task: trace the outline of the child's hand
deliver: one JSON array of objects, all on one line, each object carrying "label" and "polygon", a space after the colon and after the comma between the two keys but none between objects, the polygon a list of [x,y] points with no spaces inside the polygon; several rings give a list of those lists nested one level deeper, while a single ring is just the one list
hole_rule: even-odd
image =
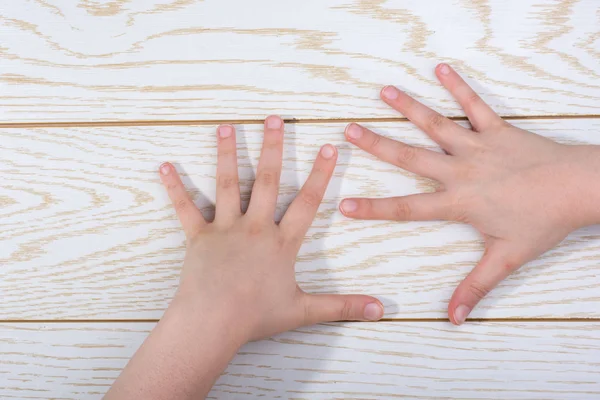
[{"label": "child's hand", "polygon": [[450,220],[472,224],[485,238],[485,254],[479,263],[455,291],[448,308],[450,319],[457,324],[462,323],[478,302],[502,280],[525,263],[532,260],[561,242],[570,231],[599,221],[589,211],[597,208],[591,196],[585,195],[589,181],[590,161],[598,158],[597,149],[592,146],[565,146],[505,123],[448,65],[440,64],[436,70],[437,77],[460,104],[471,122],[473,130],[466,129],[435,112],[393,87],[385,87],[381,93],[382,99],[417,125],[445,150],[446,154],[410,146],[381,136],[355,124],[350,124],[346,130],[347,139],[359,147],[396,166],[436,180],[441,184],[437,192],[385,199],[346,199],[341,204],[341,211],[351,218],[402,220]]},{"label": "child's hand", "polygon": [[266,120],[263,146],[249,208],[245,215],[241,213],[237,165],[235,132],[233,126],[225,125],[218,127],[217,197],[215,221],[208,223],[188,195],[173,165],[166,163],[160,166],[160,176],[174,205],[187,238],[187,249],[178,292],[163,316],[110,389],[105,398],[118,400],[135,398],[154,399],[190,399],[205,398],[216,380],[240,347],[245,343],[305,325],[338,320],[377,320],[383,316],[383,305],[374,297],[355,295],[310,295],[303,292],[296,283],[294,268],[296,255],[316,213],[334,169],[337,156],[335,147],[328,145],[322,146],[309,178],[278,226],[274,220],[282,163],[284,121],[273,115]]},{"label": "child's hand", "polygon": [[233,321],[232,328],[242,333],[244,341],[259,339],[302,326],[321,322],[341,320],[377,320],[383,316],[383,305],[373,297],[357,295],[310,295],[302,291],[296,284],[294,266],[296,257],[306,233],[312,223],[336,164],[337,152],[334,146],[326,145],[321,148],[311,174],[278,226],[274,221],[282,163],[284,125],[279,117],[271,116],[266,120],[263,145],[250,203],[246,214],[241,213],[237,165],[235,130],[227,124],[218,128],[217,198],[215,220],[208,224],[188,195],[172,164],[163,164],[160,169],[161,180],[167,189],[187,237],[187,250],[178,293],[174,302],[186,302],[199,305],[199,309],[212,308]]}]

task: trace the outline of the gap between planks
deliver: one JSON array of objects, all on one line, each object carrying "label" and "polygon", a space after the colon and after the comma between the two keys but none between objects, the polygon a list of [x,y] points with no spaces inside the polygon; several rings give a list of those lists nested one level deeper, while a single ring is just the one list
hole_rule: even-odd
[{"label": "gap between planks", "polygon": [[[6,324],[10,323],[21,324],[28,324],[45,323],[49,324],[72,323],[157,323],[160,319],[32,319],[28,320],[12,319],[1,319],[0,324]],[[600,323],[600,318],[586,318],[583,317],[579,318],[471,318],[467,319],[467,323],[489,322],[498,323],[536,323],[545,322],[568,323],[580,322],[595,323]],[[334,321],[337,322],[351,322],[367,324],[375,324],[381,322],[429,323],[435,322],[446,323],[450,321],[446,318],[384,318],[376,322],[360,321]]]},{"label": "gap between planks", "polygon": [[[182,126],[205,125],[230,124],[263,124],[265,119],[232,119],[228,120],[144,120],[100,121],[78,122],[61,121],[53,122],[14,122],[12,123],[0,122],[0,129],[5,128],[57,128],[61,127],[65,128],[80,127],[123,127],[146,126]],[[356,122],[360,123],[377,122],[409,122],[408,118],[398,117],[391,117],[389,118],[356,118],[350,119],[346,118],[338,119],[332,118],[302,119],[284,118],[284,122],[288,124],[310,124]],[[582,119],[600,119],[600,114],[586,114],[582,115],[556,115],[500,116],[505,120],[537,120]],[[463,116],[447,117],[455,121],[467,121],[468,117]]]}]

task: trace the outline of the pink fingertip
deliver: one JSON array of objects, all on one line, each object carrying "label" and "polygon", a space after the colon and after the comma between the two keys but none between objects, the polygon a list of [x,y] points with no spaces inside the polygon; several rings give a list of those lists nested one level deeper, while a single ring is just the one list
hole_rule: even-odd
[{"label": "pink fingertip", "polygon": [[326,159],[331,159],[335,154],[335,150],[333,146],[328,144],[326,145],[324,145],[321,149],[321,155]]},{"label": "pink fingertip", "polygon": [[357,210],[358,208],[358,204],[355,200],[345,199],[347,200],[343,200],[341,204],[341,208],[344,213],[351,213]]},{"label": "pink fingertip", "polygon": [[382,96],[389,100],[394,100],[398,98],[399,94],[399,90],[393,86],[386,86],[382,91]]},{"label": "pink fingertip", "polygon": [[377,303],[370,303],[366,305],[364,309],[363,314],[364,319],[371,321],[376,321],[382,318],[384,311],[382,307]]},{"label": "pink fingertip", "polygon": [[161,174],[166,175],[168,175],[171,171],[171,167],[169,163],[163,163],[160,167],[159,169]]},{"label": "pink fingertip", "polygon": [[465,305],[460,305],[455,309],[454,314],[454,318],[457,325],[460,325],[465,322],[466,319],[470,312],[471,311],[469,307]]},{"label": "pink fingertip", "polygon": [[230,137],[233,133],[233,127],[230,125],[220,125],[218,129],[219,136],[224,139]]},{"label": "pink fingertip", "polygon": [[360,126],[354,123],[352,123],[347,126],[346,131],[347,136],[352,139],[357,140],[361,138],[363,134],[363,131]]},{"label": "pink fingertip", "polygon": [[444,64],[440,64],[438,69],[441,75],[447,75],[449,74],[451,70],[449,66],[447,64],[443,63]]},{"label": "pink fingertip", "polygon": [[282,125],[282,119],[277,116],[269,116],[266,121],[266,124],[267,128],[272,129],[279,129]]}]

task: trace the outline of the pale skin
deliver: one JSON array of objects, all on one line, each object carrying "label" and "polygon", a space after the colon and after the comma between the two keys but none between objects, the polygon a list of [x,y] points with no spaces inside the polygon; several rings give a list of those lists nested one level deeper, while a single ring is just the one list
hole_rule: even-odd
[{"label": "pale skin", "polygon": [[[278,116],[266,118],[262,151],[247,213],[241,211],[234,127],[225,124],[218,128],[217,194],[215,220],[208,223],[189,196],[173,165],[165,162],[160,168],[160,176],[187,237],[187,248],[178,291],[162,318],[106,395],[106,399],[203,399],[242,344],[306,325],[341,320],[374,321],[383,317],[384,307],[376,298],[362,295],[310,295],[301,290],[295,280],[294,263],[302,241],[314,218],[334,169],[337,157],[336,147],[325,145],[319,151],[312,172],[279,224],[274,219],[282,162],[284,123]],[[350,218],[399,220],[449,220],[471,224],[483,235],[486,250],[480,262],[457,288],[448,306],[449,319],[456,324],[461,324],[481,299],[509,274],[558,244],[573,230],[600,222],[600,191],[596,182],[600,176],[600,150],[594,146],[566,146],[510,125],[493,112],[448,64],[440,64],[436,69],[436,76],[463,108],[473,129],[464,128],[426,107],[396,88],[387,85],[381,92],[382,99],[417,125],[443,149],[444,153],[411,146],[379,135],[356,124],[349,124],[345,132],[347,140],[387,162],[438,181],[440,185],[436,192],[384,199],[344,199],[339,209]]]},{"label": "pale skin", "polygon": [[513,126],[500,118],[465,82],[450,66],[441,63],[436,69],[436,76],[462,107],[473,129],[464,128],[420,103],[393,86],[383,87],[380,98],[420,128],[443,149],[446,153],[415,147],[384,137],[356,124],[349,124],[345,132],[348,141],[385,161],[412,172],[439,181],[437,192],[382,199],[345,199],[340,206],[341,211],[350,218],[408,221],[431,220],[457,221],[470,224],[480,232],[485,242],[485,251],[481,260],[455,291],[449,303],[448,316],[453,323],[462,324],[479,301],[511,273],[560,243],[571,232],[584,226],[600,223],[600,212],[597,180],[600,175],[600,150],[595,146],[567,146]]},{"label": "pale skin", "polygon": [[187,249],[178,291],[163,317],[129,363],[106,396],[107,399],[195,399],[204,397],[240,347],[248,341],[261,339],[289,330],[322,322],[345,320],[379,320],[383,315],[383,306],[376,298],[363,295],[313,295],[305,293],[296,283],[294,267],[296,257],[305,235],[315,216],[335,167],[338,152],[333,145],[325,145],[320,149],[309,177],[279,224],[274,220],[282,163],[284,124],[280,117],[272,116],[265,120],[263,145],[248,210],[242,214],[238,178],[235,131],[232,126],[224,125],[217,128],[218,146],[216,206],[214,222],[208,223],[190,198],[173,165],[166,163],[160,167],[160,177],[174,206],[187,238]]}]

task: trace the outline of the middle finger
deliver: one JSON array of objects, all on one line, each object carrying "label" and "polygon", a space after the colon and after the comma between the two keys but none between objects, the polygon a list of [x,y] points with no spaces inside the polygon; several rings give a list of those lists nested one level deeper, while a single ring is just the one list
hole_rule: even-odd
[{"label": "middle finger", "polygon": [[247,214],[256,216],[259,218],[267,218],[274,219],[275,210],[277,202],[282,164],[283,142],[284,124],[280,117],[274,116],[269,116],[265,121],[263,144],[257,170],[256,179],[252,190],[250,204],[249,203]]}]

